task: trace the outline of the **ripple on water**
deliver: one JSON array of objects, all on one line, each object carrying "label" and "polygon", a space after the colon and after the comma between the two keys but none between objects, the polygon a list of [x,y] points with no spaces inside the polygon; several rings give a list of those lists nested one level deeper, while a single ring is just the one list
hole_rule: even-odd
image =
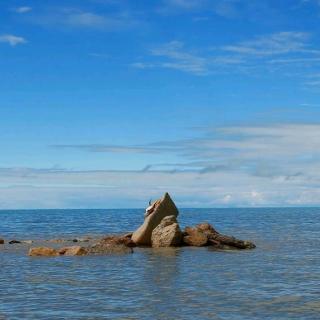
[{"label": "ripple on water", "polygon": [[[0,249],[0,318],[13,319],[230,319],[238,320],[257,319],[319,319],[319,292],[320,272],[318,267],[319,255],[319,209],[213,209],[181,210],[180,221],[182,226],[208,220],[221,232],[253,240],[258,246],[256,250],[220,252],[204,248],[135,249],[135,254],[122,256],[60,257],[49,259],[36,259],[25,256],[20,249],[16,251]],[[48,211],[1,211],[0,235],[6,239],[32,239],[65,238],[87,234],[98,235],[134,230],[142,221],[141,210],[52,210]]]}]

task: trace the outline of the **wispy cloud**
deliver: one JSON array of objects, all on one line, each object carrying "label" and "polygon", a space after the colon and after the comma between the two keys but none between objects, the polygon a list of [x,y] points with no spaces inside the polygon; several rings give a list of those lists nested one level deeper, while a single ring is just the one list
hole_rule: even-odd
[{"label": "wispy cloud", "polygon": [[164,1],[165,5],[170,6],[176,7],[184,9],[192,9],[203,5],[206,1],[202,0],[166,0]]},{"label": "wispy cloud", "polygon": [[22,14],[27,13],[32,11],[32,7],[26,6],[20,6],[22,7],[17,7],[13,9],[14,12]]},{"label": "wispy cloud", "polygon": [[129,12],[123,11],[108,13],[100,13],[82,10],[75,8],[51,8],[51,9],[32,15],[28,21],[35,24],[46,26],[55,26],[59,28],[72,28],[91,29],[105,31],[116,31],[126,29],[130,27],[133,27],[138,24],[138,20],[133,17]]},{"label": "wispy cloud", "polygon": [[15,46],[20,44],[24,44],[28,42],[27,41],[26,39],[22,37],[9,34],[4,34],[6,35],[0,35],[0,42],[9,44],[11,46]]},{"label": "wispy cloud", "polygon": [[315,88],[319,89],[320,87],[320,73],[315,73],[307,76],[304,83],[307,87],[311,88]]},{"label": "wispy cloud", "polygon": [[[140,153],[151,154],[150,159],[144,155],[146,163],[138,170],[69,170],[56,167],[45,169],[19,168],[0,168],[0,204],[1,208],[18,207],[22,208],[65,207],[143,207],[150,197],[157,197],[166,191],[172,193],[180,207],[192,206],[201,207],[224,206],[265,206],[320,205],[320,125],[298,123],[257,126],[238,126],[207,129],[206,133],[198,138],[156,143],[138,146],[78,145],[62,146],[64,154],[76,148],[85,152],[103,152],[126,156],[126,154]],[[146,162],[151,159],[167,159],[166,154],[175,155],[181,162],[174,163]]]},{"label": "wispy cloud", "polygon": [[[253,40],[241,42],[241,43],[233,45],[224,46],[220,49],[230,52],[243,55],[264,56],[268,56],[281,55],[291,53],[304,52],[308,52],[310,49],[307,48],[306,42],[310,37],[309,33],[299,32],[281,32],[265,36],[260,36]],[[320,53],[320,51],[316,51],[316,53]]]},{"label": "wispy cloud", "polygon": [[208,69],[208,62],[206,58],[198,55],[195,53],[187,50],[182,42],[177,41],[173,41],[168,43],[161,46],[156,47],[150,50],[150,54],[155,57],[159,57],[164,60],[153,63],[137,62],[131,65],[138,68],[149,68],[156,67],[163,68],[174,69],[198,75],[203,75],[207,73]]},{"label": "wispy cloud", "polygon": [[252,39],[232,44],[193,49],[187,47],[185,43],[178,41],[172,41],[156,47],[149,51],[149,61],[141,61],[135,62],[132,66],[139,68],[164,68],[173,69],[197,75],[207,75],[219,72],[226,72],[239,73],[263,69],[270,72],[277,71],[281,68],[288,68],[291,64],[302,69],[307,66],[311,67],[320,62],[320,50],[310,42],[312,37],[309,33],[301,32],[287,31],[258,36]]},{"label": "wispy cloud", "polygon": [[162,6],[158,8],[158,12],[164,14],[178,14],[182,12],[196,13],[200,12],[204,12],[207,14],[215,14],[227,18],[232,18],[237,16],[239,11],[239,4],[241,4],[241,0],[217,0],[213,1],[209,0],[163,0]]},{"label": "wispy cloud", "polygon": [[73,148],[91,152],[124,153],[165,154],[172,154],[185,161],[182,163],[148,164],[148,170],[161,170],[164,166],[166,171],[179,170],[189,170],[197,172],[235,171],[244,172],[248,174],[266,176],[268,171],[270,177],[281,176],[296,176],[297,172],[307,175],[310,167],[317,166],[320,158],[320,124],[283,124],[279,125],[244,127],[230,127],[220,128],[209,131],[207,135],[199,138],[176,141],[155,143],[146,145],[131,146],[83,145],[63,145],[54,147],[69,149]]}]

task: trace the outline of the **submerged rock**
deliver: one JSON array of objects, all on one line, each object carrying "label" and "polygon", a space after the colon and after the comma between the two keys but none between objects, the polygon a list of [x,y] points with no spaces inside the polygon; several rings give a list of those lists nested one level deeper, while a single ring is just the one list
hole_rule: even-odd
[{"label": "submerged rock", "polygon": [[68,241],[64,239],[49,239],[51,240],[47,240],[47,242],[52,243],[62,243]]},{"label": "submerged rock", "polygon": [[50,257],[57,256],[59,255],[58,250],[52,248],[46,247],[35,247],[30,249],[28,255],[31,256],[43,256]]},{"label": "submerged rock", "polygon": [[59,255],[72,256],[79,256],[86,255],[88,252],[86,248],[79,246],[72,246],[68,247],[64,247],[58,250]]},{"label": "submerged rock", "polygon": [[33,240],[25,240],[21,241],[22,244],[26,244],[29,245],[33,243]]},{"label": "submerged rock", "polygon": [[162,199],[158,200],[152,205],[148,209],[146,213],[144,222],[132,235],[132,241],[139,245],[151,246],[151,238],[153,230],[158,226],[164,217],[172,215],[176,217],[178,216],[178,210],[168,193],[165,193]]},{"label": "submerged rock", "polygon": [[18,240],[12,240],[7,243],[12,244],[19,244],[22,242]]},{"label": "submerged rock", "polygon": [[159,225],[153,230],[151,238],[152,247],[165,247],[178,246],[181,244],[182,238],[182,233],[176,218],[176,216],[172,215],[171,216],[167,216],[163,218]]},{"label": "submerged rock", "polygon": [[72,239],[72,242],[88,242],[91,240],[88,238],[76,238]]},{"label": "submerged rock", "polygon": [[126,244],[117,243],[113,241],[103,240],[101,240],[101,241],[92,246],[87,248],[88,255],[89,254],[98,255],[119,254],[124,254],[133,253],[133,249],[132,248],[125,245]]}]

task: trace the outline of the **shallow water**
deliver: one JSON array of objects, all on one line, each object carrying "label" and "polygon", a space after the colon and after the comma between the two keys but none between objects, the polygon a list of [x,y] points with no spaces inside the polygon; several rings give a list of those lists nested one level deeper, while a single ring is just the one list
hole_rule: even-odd
[{"label": "shallow water", "polygon": [[[254,241],[258,248],[249,251],[219,252],[206,248],[183,248],[158,250],[148,249],[136,249],[134,254],[115,256],[64,257],[50,258],[30,258],[20,251],[6,251],[0,248],[0,319],[193,319],[319,319],[320,307],[320,209],[310,208],[278,208],[271,209],[181,209],[179,219],[182,226],[208,221],[223,233]],[[41,210],[37,211],[0,211],[0,237],[7,239],[32,239],[69,238],[87,235],[97,236],[112,233],[119,233],[134,230],[143,220],[143,210]]]}]

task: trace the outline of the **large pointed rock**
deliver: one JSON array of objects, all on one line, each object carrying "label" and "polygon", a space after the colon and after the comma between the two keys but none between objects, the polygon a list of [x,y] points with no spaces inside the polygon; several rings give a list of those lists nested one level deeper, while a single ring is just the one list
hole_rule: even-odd
[{"label": "large pointed rock", "polygon": [[138,245],[142,245],[149,246],[151,245],[151,238],[153,230],[158,226],[164,217],[172,215],[176,217],[178,216],[178,210],[168,193],[165,193],[162,199],[156,201],[153,205],[148,208],[146,213],[144,222],[133,234],[131,239]]}]

